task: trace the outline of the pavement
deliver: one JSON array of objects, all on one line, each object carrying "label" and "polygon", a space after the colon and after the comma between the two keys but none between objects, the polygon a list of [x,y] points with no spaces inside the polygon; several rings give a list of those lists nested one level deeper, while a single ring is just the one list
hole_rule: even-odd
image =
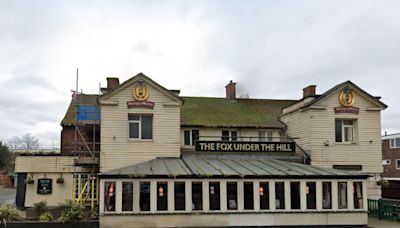
[{"label": "pavement", "polygon": [[368,227],[373,228],[400,228],[400,222],[396,222],[383,220],[378,220],[380,219],[376,218],[369,217],[368,220]]},{"label": "pavement", "polygon": [[1,186],[0,187],[0,205],[7,204],[15,205],[16,188],[8,188]]}]

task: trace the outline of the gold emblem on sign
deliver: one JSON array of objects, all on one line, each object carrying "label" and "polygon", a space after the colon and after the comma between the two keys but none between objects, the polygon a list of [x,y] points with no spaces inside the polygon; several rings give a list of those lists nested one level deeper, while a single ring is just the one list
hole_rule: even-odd
[{"label": "gold emblem on sign", "polygon": [[133,89],[133,96],[135,100],[140,101],[144,101],[148,99],[149,95],[149,91],[148,86],[142,83],[138,84],[136,84],[136,85]]},{"label": "gold emblem on sign", "polygon": [[353,106],[354,102],[355,102],[355,98],[354,93],[349,89],[351,88],[345,87],[339,94],[339,103],[343,106],[348,107]]}]

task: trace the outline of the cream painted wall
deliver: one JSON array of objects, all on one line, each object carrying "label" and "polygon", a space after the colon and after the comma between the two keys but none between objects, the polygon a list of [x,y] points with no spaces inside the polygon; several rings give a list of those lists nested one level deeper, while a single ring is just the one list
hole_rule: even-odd
[{"label": "cream painted wall", "polygon": [[[382,171],[382,164],[381,143],[380,139],[381,127],[380,110],[376,110],[377,106],[371,102],[362,95],[353,90],[355,94],[355,102],[353,106],[360,108],[359,114],[335,114],[334,107],[341,107],[338,100],[339,90],[305,110],[299,110],[281,117],[282,121],[287,124],[289,136],[299,138],[295,141],[311,154],[312,161],[312,165],[331,168],[334,165],[362,165],[362,171],[370,174],[379,176]],[[350,144],[338,143],[335,142],[335,119],[355,119],[357,124],[355,130],[356,139],[355,143]],[[381,193],[380,188],[375,182],[370,184],[369,198],[380,198]],[[374,177],[369,180],[373,181]]]},{"label": "cream painted wall", "polygon": [[[33,207],[35,202],[46,201],[48,206],[59,206],[60,204],[64,204],[67,199],[72,200],[73,182],[73,173],[63,173],[62,176],[64,179],[64,184],[57,184],[56,179],[62,175],[59,173],[28,173],[28,177],[32,177],[34,180],[34,184],[26,184],[26,190],[25,207]],[[37,186],[39,178],[48,178],[52,179],[52,193],[43,195],[41,194],[37,194]]]},{"label": "cream painted wall", "polygon": [[[148,100],[156,103],[154,109],[138,108],[134,108],[128,109],[126,102],[134,100],[132,93],[133,85],[130,86],[118,92],[109,98],[101,102],[101,149],[100,172],[119,168],[132,165],[159,157],[180,157],[180,102],[172,99],[153,85],[148,84],[150,94]],[[153,140],[133,140],[128,138],[128,113],[145,114],[153,114]],[[109,103],[114,103],[117,105],[109,105]]]}]

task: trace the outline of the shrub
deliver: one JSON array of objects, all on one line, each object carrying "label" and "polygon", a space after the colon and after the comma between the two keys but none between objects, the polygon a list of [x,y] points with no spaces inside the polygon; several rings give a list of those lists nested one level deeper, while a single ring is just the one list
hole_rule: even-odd
[{"label": "shrub", "polygon": [[47,209],[47,202],[45,201],[42,201],[34,203],[34,211],[36,212],[36,216],[38,216],[45,212]]},{"label": "shrub", "polygon": [[44,222],[48,222],[53,220],[53,216],[50,212],[46,212],[44,213],[39,216],[39,221]]},{"label": "shrub", "polygon": [[9,205],[8,205],[0,208],[0,226],[4,226],[5,227],[9,221],[17,221],[22,219],[21,214],[20,216],[20,211],[15,208],[14,208]]},{"label": "shrub", "polygon": [[68,222],[82,219],[82,216],[84,211],[84,207],[70,200],[67,200],[64,206],[64,209],[61,216],[59,220],[62,223],[68,223]]}]

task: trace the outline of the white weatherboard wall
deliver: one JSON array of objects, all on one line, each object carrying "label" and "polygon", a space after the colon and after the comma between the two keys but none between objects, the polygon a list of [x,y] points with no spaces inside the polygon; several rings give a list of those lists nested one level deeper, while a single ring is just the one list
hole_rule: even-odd
[{"label": "white weatherboard wall", "polygon": [[[127,101],[133,101],[132,91],[134,84],[115,93],[115,94],[101,102],[101,149],[100,172],[104,172],[110,170],[128,166],[153,159],[157,157],[180,157],[180,103],[168,96],[155,86],[148,84],[149,88],[149,96],[148,101],[155,102],[154,109],[140,108],[127,108]],[[149,140],[137,140],[129,139],[128,134],[128,113],[139,114],[153,114],[153,139]]]},{"label": "white weatherboard wall", "polygon": [[[362,165],[362,171],[375,176],[370,178],[369,195],[370,198],[381,198],[381,187],[376,185],[376,180],[380,180],[380,174],[383,170],[382,165],[381,143],[380,139],[381,127],[380,111],[377,106],[353,89],[355,96],[355,104],[352,106],[360,108],[359,114],[350,114],[346,113],[335,114],[334,107],[341,107],[338,100],[339,90],[333,93],[324,99],[312,105],[310,109],[300,110],[284,115],[281,119],[288,127],[288,136],[296,138],[298,144],[311,154],[312,164],[317,166],[330,168],[334,165]],[[356,119],[355,136],[355,143],[349,144],[335,143],[335,119]]]}]

